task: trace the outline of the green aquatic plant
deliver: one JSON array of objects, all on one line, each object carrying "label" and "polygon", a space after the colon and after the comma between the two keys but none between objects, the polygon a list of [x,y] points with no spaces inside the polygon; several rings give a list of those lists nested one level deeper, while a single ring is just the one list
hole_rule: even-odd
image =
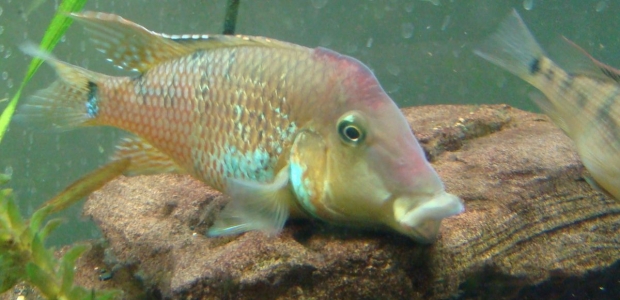
[{"label": "green aquatic plant", "polygon": [[[57,12],[45,33],[40,46],[42,51],[50,52],[60,40],[66,30],[72,22],[72,19],[68,17],[68,13],[81,10],[87,0],[63,0],[60,5]],[[7,129],[18,103],[23,89],[43,62],[43,60],[39,58],[33,58],[26,74],[16,93],[11,100],[0,116],[0,142],[1,142]]]},{"label": "green aquatic plant", "polygon": [[90,244],[79,244],[72,247],[59,259],[54,258],[53,249],[44,248],[45,240],[49,234],[62,223],[62,219],[52,219],[44,223],[45,219],[53,213],[65,209],[119,175],[129,166],[129,159],[112,162],[105,166],[85,176],[71,185],[58,195],[47,202],[34,212],[29,220],[24,219],[20,213],[9,188],[0,190],[0,293],[7,291],[19,282],[24,281],[36,287],[42,295],[49,299],[110,299],[118,295],[117,291],[96,292],[74,285],[74,268],[76,260],[85,252],[91,248]]},{"label": "green aquatic plant", "polygon": [[0,185],[4,184],[10,181],[12,177],[12,175],[8,173],[0,173]]}]

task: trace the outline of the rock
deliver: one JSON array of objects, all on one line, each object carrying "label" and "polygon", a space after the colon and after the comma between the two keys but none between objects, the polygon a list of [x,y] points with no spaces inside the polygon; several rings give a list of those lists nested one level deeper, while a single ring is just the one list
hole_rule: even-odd
[{"label": "rock", "polygon": [[[463,197],[467,212],[443,221],[439,240],[431,246],[419,245],[395,233],[341,228],[315,221],[290,221],[280,235],[270,238],[256,231],[232,237],[208,238],[204,233],[226,201],[224,197],[188,176],[174,175],[143,176],[117,179],[89,197],[83,213],[94,219],[109,242],[105,258],[101,250],[98,262],[90,257],[78,266],[92,274],[94,266],[106,264],[110,270],[131,270],[153,297],[235,299],[282,299],[286,298],[339,299],[553,299],[620,299],[620,203],[592,189],[582,178],[587,175],[569,139],[543,115],[529,113],[503,105],[488,106],[430,106],[403,109],[433,165],[444,181],[448,191]],[[109,286],[128,282],[128,277],[113,275]],[[130,291],[126,291],[128,298],[137,296]]]}]

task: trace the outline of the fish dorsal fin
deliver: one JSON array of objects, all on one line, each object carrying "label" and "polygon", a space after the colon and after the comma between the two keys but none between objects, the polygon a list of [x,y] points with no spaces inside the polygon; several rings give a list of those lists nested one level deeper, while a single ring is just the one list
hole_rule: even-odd
[{"label": "fish dorsal fin", "polygon": [[567,38],[563,36],[561,36],[562,42],[563,45],[560,50],[553,51],[554,56],[554,60],[568,72],[575,75],[585,75],[607,81],[620,82],[620,70],[607,65],[595,59],[585,50]]},{"label": "fish dorsal fin", "polygon": [[83,24],[98,50],[107,55],[109,60],[122,69],[130,69],[143,72],[160,63],[171,59],[190,54],[198,50],[223,47],[260,46],[295,48],[300,46],[261,37],[189,34],[181,35],[170,35],[153,32],[140,25],[125,19],[117,15],[98,12],[71,13],[71,18]]}]

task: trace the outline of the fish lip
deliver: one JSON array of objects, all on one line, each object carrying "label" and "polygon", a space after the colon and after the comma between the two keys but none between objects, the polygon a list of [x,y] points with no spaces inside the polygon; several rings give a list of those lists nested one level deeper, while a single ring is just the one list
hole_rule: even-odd
[{"label": "fish lip", "polygon": [[[433,243],[437,238],[441,221],[446,218],[459,214],[465,211],[465,207],[462,200],[455,195],[446,192],[442,190],[436,193],[412,196],[399,197],[395,199],[394,216],[398,224],[396,229],[402,233],[422,243]],[[406,211],[402,211],[404,207],[399,207],[397,202],[401,199],[402,202],[412,201],[416,204],[406,206]]]}]

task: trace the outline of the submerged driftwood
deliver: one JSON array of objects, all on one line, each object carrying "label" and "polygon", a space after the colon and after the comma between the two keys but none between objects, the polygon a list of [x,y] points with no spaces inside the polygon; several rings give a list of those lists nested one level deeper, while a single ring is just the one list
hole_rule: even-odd
[{"label": "submerged driftwood", "polygon": [[[99,287],[115,287],[133,280],[150,289],[150,295],[177,298],[264,299],[289,298],[337,299],[428,299],[463,298],[507,299],[516,298],[539,299],[618,299],[620,292],[620,203],[593,190],[582,178],[587,175],[569,139],[544,116],[525,112],[506,106],[432,106],[403,109],[437,171],[444,180],[448,191],[462,197],[466,204],[466,213],[443,221],[440,239],[431,246],[419,245],[397,234],[340,228],[314,221],[289,222],[282,234],[272,238],[253,232],[231,237],[209,238],[203,234],[226,201],[224,197],[187,176],[167,175],[121,178],[110,183],[87,199],[84,213],[96,221],[109,243],[108,250],[90,253],[81,263],[79,282]],[[116,271],[109,281],[97,282],[94,266]],[[127,290],[128,298],[137,295]]]}]

